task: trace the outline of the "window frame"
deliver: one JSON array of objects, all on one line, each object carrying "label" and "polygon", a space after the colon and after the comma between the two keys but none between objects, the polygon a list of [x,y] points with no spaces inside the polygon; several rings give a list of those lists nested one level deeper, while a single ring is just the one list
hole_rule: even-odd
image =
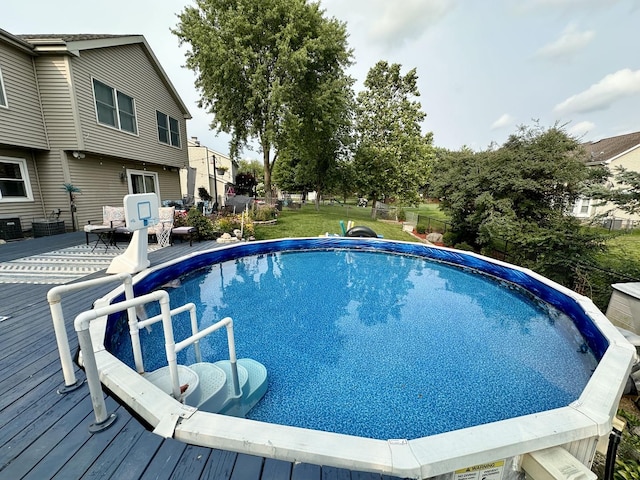
[{"label": "window frame", "polygon": [[0,107],[3,108],[9,108],[7,95],[2,73],[2,69],[0,66]]},{"label": "window frame", "polygon": [[[139,129],[138,128],[136,102],[135,98],[101,81],[96,78],[92,77],[92,87],[93,99],[96,122],[99,125],[114,129],[131,135],[138,136]],[[98,99],[96,92],[96,86],[102,87],[109,89],[111,98],[112,104],[108,104]],[[113,117],[115,121],[115,125],[100,120],[99,105],[104,108],[107,107],[111,109]],[[133,131],[123,127],[122,118],[128,118],[130,122],[123,123],[132,125]],[[132,112],[124,109],[125,99],[130,102]]]},{"label": "window frame", "polygon": [[[156,118],[158,137],[158,142],[164,145],[167,145],[178,149],[182,149],[182,145],[180,127],[180,121],[173,117],[158,110],[156,110]],[[160,125],[159,116],[163,116],[164,125]],[[162,139],[161,130],[167,138],[167,142]],[[172,120],[176,125],[176,129],[172,130]]]},{"label": "window frame", "polygon": [[[151,192],[147,192],[145,187],[145,192],[136,192],[139,193],[155,193],[160,199],[160,191],[159,176],[157,172],[143,170],[127,169],[126,172],[127,177],[128,189],[129,194],[134,194],[133,184],[134,186],[133,177],[135,175],[146,177],[151,177],[153,180],[155,191]],[[146,184],[145,182],[142,183]]]},{"label": "window frame", "polygon": [[0,203],[9,203],[32,202],[34,201],[28,169],[28,167],[26,159],[20,158],[0,156],[0,163],[11,163],[19,165],[20,171],[22,177],[21,181],[24,183],[25,195],[24,197],[4,197],[0,190]]}]

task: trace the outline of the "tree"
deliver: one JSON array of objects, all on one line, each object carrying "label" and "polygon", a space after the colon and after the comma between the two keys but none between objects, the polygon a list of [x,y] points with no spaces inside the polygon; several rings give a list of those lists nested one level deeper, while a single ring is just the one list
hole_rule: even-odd
[{"label": "tree", "polygon": [[[617,167],[613,178],[616,186],[612,188],[607,188],[602,185],[597,185],[590,193],[593,198],[606,201],[612,203],[622,210],[628,213],[633,214],[640,212],[640,172],[632,171],[626,169],[622,167]],[[608,176],[609,172],[607,168],[605,171]]]},{"label": "tree", "polygon": [[324,192],[334,187],[338,181],[338,163],[345,160],[349,157],[352,140],[352,123],[354,96],[352,88],[353,79],[347,76],[341,68],[331,72],[327,72],[320,82],[315,77],[307,80],[318,84],[316,88],[311,89],[312,93],[298,99],[298,109],[307,113],[290,131],[287,144],[282,148],[282,161],[286,158],[291,165],[295,165],[294,183],[299,184],[302,191],[316,191],[316,209],[319,209],[319,200]]},{"label": "tree", "polygon": [[427,182],[432,156],[432,133],[422,134],[420,125],[426,116],[421,110],[421,104],[414,98],[420,95],[417,85],[418,76],[415,69],[410,70],[404,77],[400,74],[401,65],[379,61],[369,72],[365,81],[365,90],[359,93],[357,98],[356,121],[357,143],[354,163],[358,178],[358,187],[362,192],[366,192],[372,202],[383,198],[396,197],[407,203],[417,203],[419,198],[419,189]]},{"label": "tree", "polygon": [[291,144],[291,135],[299,135],[298,127],[311,113],[301,108],[300,98],[317,98],[316,91],[322,87],[325,78],[333,78],[336,71],[342,71],[350,63],[351,53],[347,48],[346,26],[335,19],[326,19],[318,3],[302,0],[196,0],[195,6],[186,7],[179,17],[177,28],[173,30],[183,44],[189,44],[186,66],[196,72],[196,84],[201,96],[199,104],[213,114],[212,128],[231,134],[230,156],[236,158],[240,149],[249,146],[249,140],[257,140],[263,155],[265,189],[269,201],[271,197],[271,173],[281,148]]},{"label": "tree", "polygon": [[572,282],[577,263],[590,258],[604,249],[603,237],[594,231],[583,227],[578,220],[567,213],[590,179],[590,173],[582,159],[583,151],[578,141],[566,134],[561,126],[556,125],[546,130],[539,127],[520,127],[501,148],[476,153],[469,150],[454,152],[444,156],[433,171],[431,187],[441,200],[441,208],[450,214],[453,226],[453,241],[468,244],[489,254],[501,251],[509,261],[531,268],[566,285]]}]

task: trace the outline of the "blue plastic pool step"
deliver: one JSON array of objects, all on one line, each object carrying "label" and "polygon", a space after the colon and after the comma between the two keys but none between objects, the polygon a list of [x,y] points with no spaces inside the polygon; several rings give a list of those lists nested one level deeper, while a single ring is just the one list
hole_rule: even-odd
[{"label": "blue plastic pool step", "polygon": [[[177,365],[179,382],[180,386],[186,388],[182,395],[182,400],[188,405],[193,405],[194,399],[199,397],[200,393],[199,376],[193,369],[183,365]],[[165,366],[144,375],[146,379],[168,394],[172,395],[172,385],[169,367]]]},{"label": "blue plastic pool step", "polygon": [[[267,389],[267,371],[263,365],[252,359],[245,358],[237,360],[237,367],[240,395],[236,395],[234,391],[230,360],[224,360],[213,363],[203,362],[196,363],[189,366],[178,365],[180,385],[186,388],[183,397],[184,403],[204,411],[242,417],[263,397]],[[147,379],[167,393],[171,394],[171,379],[168,367],[164,367],[144,375]]]},{"label": "blue plastic pool step", "polygon": [[[219,413],[236,416],[243,417],[262,399],[266,392],[268,384],[268,377],[266,368],[261,363],[249,358],[237,359],[238,372],[242,369],[247,372],[247,381],[244,385],[241,379],[240,383],[242,386],[242,396],[240,400],[229,402]],[[230,373],[230,361],[222,361],[215,363],[223,368],[228,368]]]}]

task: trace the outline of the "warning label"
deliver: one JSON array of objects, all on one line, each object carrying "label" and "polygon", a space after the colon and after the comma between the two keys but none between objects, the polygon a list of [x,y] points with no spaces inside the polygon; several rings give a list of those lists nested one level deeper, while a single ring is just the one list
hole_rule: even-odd
[{"label": "warning label", "polygon": [[456,471],[454,476],[454,480],[501,480],[505,463],[504,459],[499,461],[491,462],[461,469]]}]

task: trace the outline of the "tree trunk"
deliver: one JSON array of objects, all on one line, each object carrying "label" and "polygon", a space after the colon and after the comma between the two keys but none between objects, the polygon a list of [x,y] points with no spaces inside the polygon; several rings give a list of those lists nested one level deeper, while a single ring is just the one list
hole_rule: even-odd
[{"label": "tree trunk", "polygon": [[263,153],[264,173],[265,195],[265,201],[267,205],[273,205],[273,198],[271,186],[271,171],[273,166],[270,161],[270,149],[263,146]]}]

